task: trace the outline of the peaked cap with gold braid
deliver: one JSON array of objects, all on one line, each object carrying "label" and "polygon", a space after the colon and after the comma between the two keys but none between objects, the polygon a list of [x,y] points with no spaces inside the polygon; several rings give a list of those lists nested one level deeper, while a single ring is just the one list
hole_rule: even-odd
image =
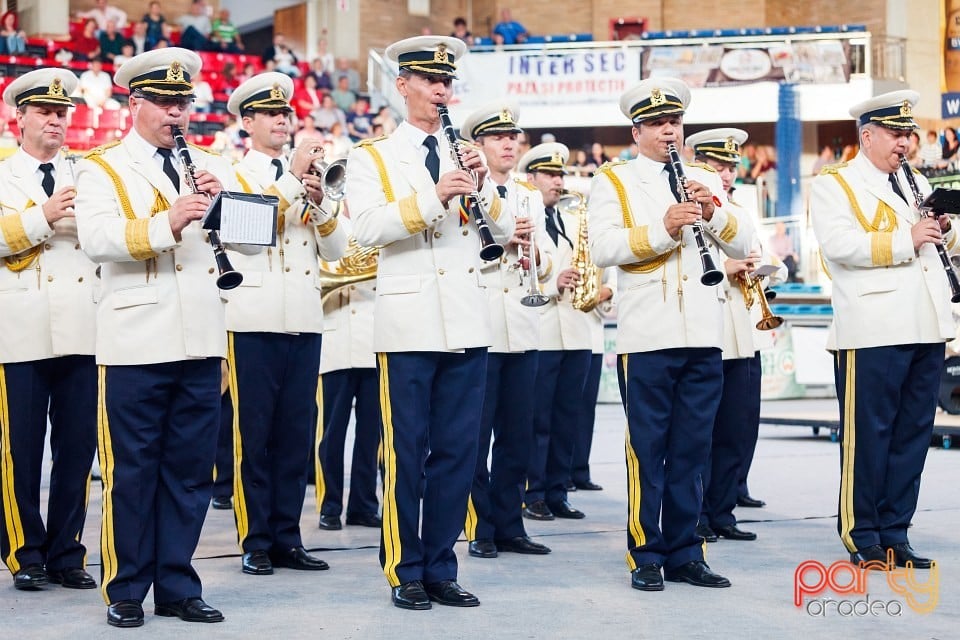
[{"label": "peaked cap with gold braid", "polygon": [[254,76],[242,83],[230,96],[227,106],[228,111],[235,115],[240,115],[247,111],[277,111],[292,112],[290,102],[294,89],[293,80],[285,74],[277,72],[265,72]]},{"label": "peaked cap with gold braid", "polygon": [[117,85],[155,97],[173,96],[178,97],[194,97],[194,91],[191,79],[202,68],[202,61],[198,54],[193,51],[176,47],[169,47],[149,51],[135,56],[121,65],[115,74],[114,81]]},{"label": "peaked cap with gold braid", "polygon": [[390,45],[386,50],[384,55],[387,59],[397,63],[400,69],[423,75],[456,78],[456,60],[462,58],[467,52],[466,44],[457,38],[442,36],[416,36],[399,41]]},{"label": "peaked cap with gold braid", "polygon": [[8,85],[3,92],[3,102],[14,107],[35,104],[74,106],[70,96],[76,89],[78,82],[77,76],[67,69],[43,68],[31,71],[19,77]]}]

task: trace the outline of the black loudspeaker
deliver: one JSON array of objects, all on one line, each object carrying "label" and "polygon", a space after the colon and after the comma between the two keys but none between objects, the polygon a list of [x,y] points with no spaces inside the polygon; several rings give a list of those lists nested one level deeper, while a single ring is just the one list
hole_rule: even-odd
[{"label": "black loudspeaker", "polygon": [[939,404],[947,413],[954,414],[960,414],[960,356],[954,356],[949,358],[945,361],[940,383],[939,396]]}]

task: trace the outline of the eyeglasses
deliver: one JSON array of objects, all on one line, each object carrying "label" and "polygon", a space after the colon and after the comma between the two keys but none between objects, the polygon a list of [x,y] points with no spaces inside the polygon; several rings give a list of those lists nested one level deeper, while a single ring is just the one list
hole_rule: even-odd
[{"label": "eyeglasses", "polygon": [[152,103],[162,109],[168,109],[176,107],[180,110],[185,110],[190,107],[194,100],[194,97],[180,96],[155,96],[145,95],[137,96]]}]

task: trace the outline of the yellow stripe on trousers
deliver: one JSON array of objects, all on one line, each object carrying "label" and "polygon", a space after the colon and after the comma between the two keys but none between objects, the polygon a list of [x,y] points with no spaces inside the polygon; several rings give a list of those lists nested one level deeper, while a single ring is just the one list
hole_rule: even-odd
[{"label": "yellow stripe on trousers", "polygon": [[322,376],[319,375],[316,396],[316,404],[318,409],[314,447],[315,487],[316,497],[316,511],[320,513],[325,496],[325,480],[323,474],[322,462],[319,453],[319,447],[324,434],[324,402]]},{"label": "yellow stripe on trousers", "polygon": [[856,401],[856,350],[845,350],[846,360],[844,391],[843,432],[843,460],[841,473],[839,514],[841,527],[840,532],[841,540],[850,553],[855,553],[857,548],[850,534],[855,525],[853,501],[855,470]]},{"label": "yellow stripe on trousers", "polygon": [[478,518],[473,500],[472,499],[472,494],[468,495],[468,500],[466,516],[464,529],[466,538],[468,541],[472,541],[476,539],[476,531],[478,523]]},{"label": "yellow stripe on trousers", "polygon": [[238,542],[242,550],[243,543],[249,532],[249,523],[241,473],[242,461],[242,440],[239,425],[240,421],[239,410],[239,394],[236,370],[237,372],[234,342],[234,332],[228,332],[228,358],[229,379],[228,383],[233,411],[233,417],[232,426],[234,442],[234,478],[233,482],[234,504],[234,512],[237,526]]},{"label": "yellow stripe on trousers", "polygon": [[[629,421],[629,404],[625,398],[624,403],[628,410],[628,422],[625,437],[625,447],[628,484],[628,530],[635,546],[645,546],[646,540],[641,521],[642,492],[640,463],[631,443]],[[629,389],[628,374],[628,354],[621,354],[624,382],[624,389]],[[636,569],[636,564],[629,550],[626,557],[628,565],[631,570]]]},{"label": "yellow stripe on trousers", "polygon": [[118,567],[118,560],[115,545],[115,524],[112,494],[114,486],[114,459],[106,399],[106,366],[98,365],[98,451],[101,470],[102,489],[101,549],[103,573],[101,592],[107,604],[111,604],[107,591],[108,586],[117,575]]},{"label": "yellow stripe on trousers", "polygon": [[399,586],[400,582],[396,569],[400,562],[402,554],[396,498],[396,480],[397,468],[393,429],[387,353],[378,353],[380,396],[383,434],[382,439],[383,463],[383,501],[382,536],[385,560],[383,569],[390,586]]},{"label": "yellow stripe on trousers", "polygon": [[15,554],[25,545],[23,529],[14,487],[14,465],[11,450],[11,429],[9,409],[9,400],[4,366],[0,363],[0,445],[2,445],[2,457],[0,457],[0,482],[2,482],[2,501],[6,531],[9,548],[9,553],[4,561],[11,573],[15,573],[21,569]]}]

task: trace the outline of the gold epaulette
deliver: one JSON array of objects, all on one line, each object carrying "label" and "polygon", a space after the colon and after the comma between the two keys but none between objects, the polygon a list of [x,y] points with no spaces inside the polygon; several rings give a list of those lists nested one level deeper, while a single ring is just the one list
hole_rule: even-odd
[{"label": "gold epaulette", "polygon": [[716,169],[708,164],[702,162],[698,162],[694,161],[695,162],[685,162],[684,164],[687,166],[699,168],[706,170],[713,173],[717,173]]},{"label": "gold epaulette", "polygon": [[187,145],[188,146],[208,154],[215,155],[220,155],[215,153],[214,153],[210,147],[207,147],[188,142]]},{"label": "gold epaulette", "polygon": [[108,149],[118,145],[121,143],[121,140],[115,140],[94,148],[87,152],[83,157],[84,159],[94,156],[99,155],[103,153]]},{"label": "gold epaulette", "polygon": [[385,135],[364,139],[355,144],[353,148],[358,148],[362,146],[372,145],[377,142],[384,140],[389,137]]},{"label": "gold epaulette", "polygon": [[921,173],[918,168],[914,167],[911,167],[911,170],[913,174],[918,175],[922,175],[922,171]]},{"label": "gold epaulette", "polygon": [[537,187],[526,181],[522,180],[518,178],[514,178],[514,182],[518,185],[532,191],[536,191]]},{"label": "gold epaulette", "polygon": [[618,159],[610,160],[606,162],[599,166],[596,170],[598,172],[602,171],[606,171],[616,166],[626,164],[627,160]]},{"label": "gold epaulette", "polygon": [[839,172],[840,169],[845,167],[849,164],[845,161],[843,162],[835,163],[824,165],[821,170],[819,175],[828,175],[840,173]]}]

